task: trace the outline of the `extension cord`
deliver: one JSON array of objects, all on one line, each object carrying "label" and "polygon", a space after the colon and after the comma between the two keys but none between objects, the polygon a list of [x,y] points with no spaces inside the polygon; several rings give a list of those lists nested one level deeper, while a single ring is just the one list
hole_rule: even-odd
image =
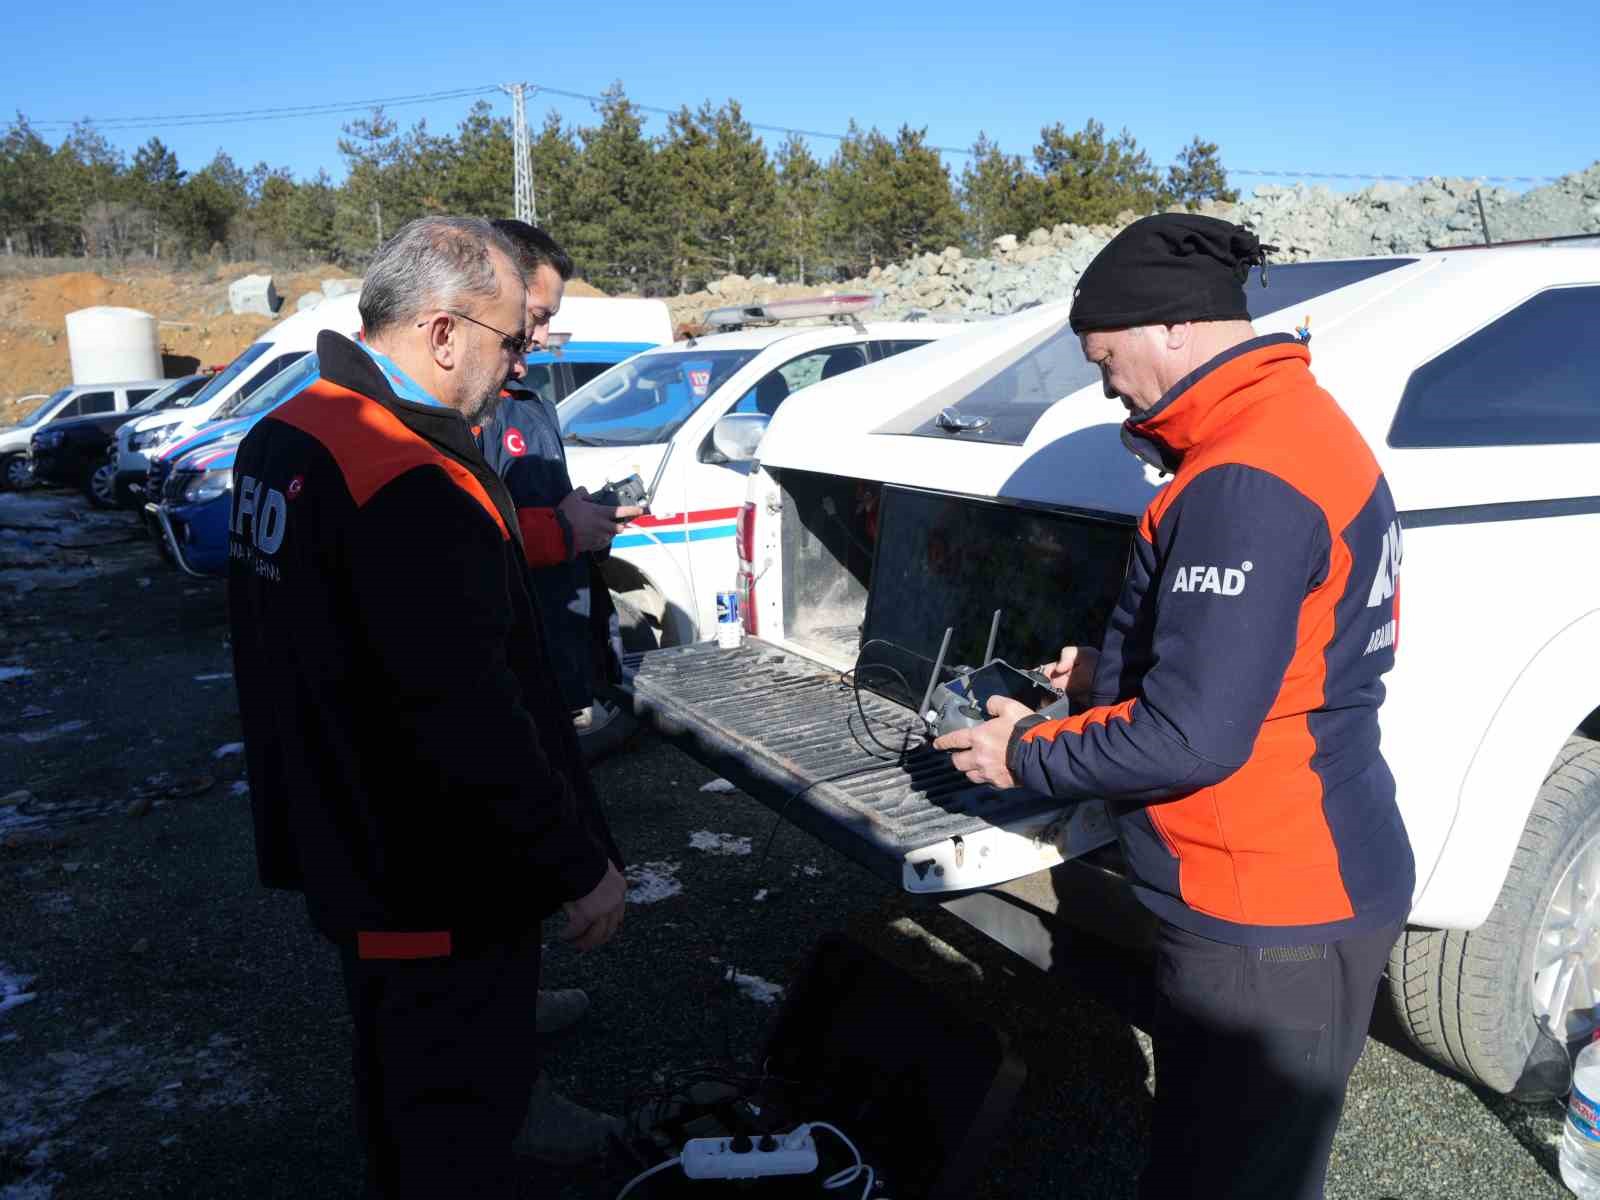
[{"label": "extension cord", "polygon": [[[816,1146],[808,1130],[802,1129],[774,1139],[776,1143],[772,1149],[761,1150],[760,1143],[748,1137],[728,1138],[696,1138],[686,1142],[681,1155],[681,1163],[685,1176],[692,1179],[739,1179],[811,1173],[819,1167]],[[735,1148],[736,1141],[749,1148]]]}]

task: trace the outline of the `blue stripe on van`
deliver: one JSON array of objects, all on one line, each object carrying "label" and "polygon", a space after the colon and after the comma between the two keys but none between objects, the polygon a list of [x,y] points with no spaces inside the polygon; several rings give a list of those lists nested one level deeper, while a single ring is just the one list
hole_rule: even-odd
[{"label": "blue stripe on van", "polygon": [[613,549],[618,549],[653,544],[695,542],[735,536],[737,526],[731,525],[691,529],[687,531],[663,529],[646,534],[629,534],[616,537],[611,544]]}]

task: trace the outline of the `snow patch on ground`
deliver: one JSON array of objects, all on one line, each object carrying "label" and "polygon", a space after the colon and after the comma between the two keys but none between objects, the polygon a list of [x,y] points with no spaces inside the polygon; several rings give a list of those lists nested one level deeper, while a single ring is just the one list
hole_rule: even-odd
[{"label": "snow patch on ground", "polygon": [[212,757],[219,760],[234,755],[242,754],[244,750],[244,742],[230,742],[219,747],[213,752]]},{"label": "snow patch on ground", "polygon": [[81,1111],[88,1104],[113,1095],[176,1112],[179,1120],[198,1111],[275,1101],[263,1078],[229,1037],[214,1034],[204,1044],[153,1049],[126,1043],[119,1038],[121,1026],[110,1026],[90,1035],[75,1049],[52,1052],[7,1077],[6,1088],[0,1091],[0,1159],[20,1165],[28,1174],[0,1188],[2,1200],[47,1199],[68,1182],[52,1164],[84,1136],[94,1137],[94,1122],[83,1122]]},{"label": "snow patch on ground", "polygon": [[12,1009],[35,1000],[38,993],[28,990],[35,977],[23,975],[0,962],[0,1017]]},{"label": "snow patch on ground", "polygon": [[746,856],[751,853],[752,845],[750,837],[701,830],[690,833],[689,842],[690,848],[715,855],[725,855]]},{"label": "snow patch on ground", "polygon": [[758,1003],[772,1006],[783,994],[785,988],[754,975],[735,972],[732,980],[744,996]]},{"label": "snow patch on ground", "polygon": [[17,666],[0,666],[0,682],[32,676],[34,672],[30,669]]},{"label": "snow patch on ground", "polygon": [[24,732],[18,735],[24,743],[35,744],[84,729],[89,723],[84,720],[70,720],[42,729]]},{"label": "snow patch on ground", "polygon": [[625,876],[628,884],[627,899],[630,903],[639,904],[655,903],[682,893],[683,887],[675,875],[682,865],[678,862],[656,861],[631,865],[627,868]]},{"label": "snow patch on ground", "polygon": [[737,790],[735,785],[726,779],[716,778],[702,785],[699,790],[704,793],[729,793]]}]

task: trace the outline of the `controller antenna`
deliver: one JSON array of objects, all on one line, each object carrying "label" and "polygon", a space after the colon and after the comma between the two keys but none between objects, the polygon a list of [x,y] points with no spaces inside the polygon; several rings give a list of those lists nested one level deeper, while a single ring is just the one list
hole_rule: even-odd
[{"label": "controller antenna", "polygon": [[934,691],[938,685],[940,675],[955,628],[951,626],[946,629],[926,690],[918,710],[918,716],[924,718],[929,709]]},{"label": "controller antenna", "polygon": [[996,647],[999,628],[1003,611],[1002,609],[996,609],[993,615],[988,641],[982,662],[985,666],[994,660],[994,654]]}]

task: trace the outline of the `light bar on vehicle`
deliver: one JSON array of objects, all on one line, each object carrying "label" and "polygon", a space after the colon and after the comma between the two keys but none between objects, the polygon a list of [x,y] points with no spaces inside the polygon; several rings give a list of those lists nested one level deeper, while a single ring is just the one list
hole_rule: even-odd
[{"label": "light bar on vehicle", "polygon": [[873,291],[828,296],[808,297],[757,304],[724,307],[711,310],[705,315],[704,322],[708,326],[725,327],[790,320],[825,318],[842,319],[879,306],[883,298],[883,292]]}]

